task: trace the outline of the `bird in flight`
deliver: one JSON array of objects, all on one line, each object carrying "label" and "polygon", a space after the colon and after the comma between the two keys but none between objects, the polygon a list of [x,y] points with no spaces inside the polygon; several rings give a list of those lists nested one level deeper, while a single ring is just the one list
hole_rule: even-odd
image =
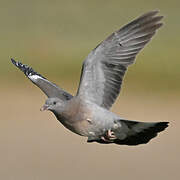
[{"label": "bird in flight", "polygon": [[127,120],[110,111],[110,109],[120,92],[123,79],[128,66],[134,63],[136,56],[151,39],[162,25],[161,20],[164,17],[157,15],[159,11],[151,11],[142,15],[113,33],[98,45],[87,57],[83,62],[80,80],[79,87],[75,96],[73,96],[55,84],[51,82],[28,66],[11,59],[12,63],[17,67],[37,86],[46,94],[48,98],[41,110],[48,110],[54,113],[56,117],[66,128],[79,135],[87,137],[87,142],[96,142],[104,144],[109,144],[113,143],[121,145],[131,145],[146,144],[160,132],[164,130],[168,126],[168,122],[143,122]]}]

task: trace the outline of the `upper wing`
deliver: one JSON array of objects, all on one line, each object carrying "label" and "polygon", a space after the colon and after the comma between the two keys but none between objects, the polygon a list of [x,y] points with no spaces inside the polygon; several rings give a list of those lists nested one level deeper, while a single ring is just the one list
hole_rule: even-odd
[{"label": "upper wing", "polygon": [[36,72],[30,67],[19,62],[17,62],[13,59],[11,59],[12,63],[22,71],[32,82],[36,85],[49,97],[57,97],[61,99],[62,100],[68,100],[72,98],[73,96],[63,90],[53,83],[49,81],[41,75]]},{"label": "upper wing", "polygon": [[112,105],[117,97],[120,91],[123,78],[128,66],[134,62],[136,56],[143,47],[150,41],[152,37],[155,33],[157,29],[161,27],[162,23],[159,22],[164,16],[155,16],[159,11],[151,11],[141,16],[112,34],[105,40],[94,49],[88,56],[84,62],[81,74],[80,84],[78,89],[77,96],[87,99],[105,108],[109,109]]}]

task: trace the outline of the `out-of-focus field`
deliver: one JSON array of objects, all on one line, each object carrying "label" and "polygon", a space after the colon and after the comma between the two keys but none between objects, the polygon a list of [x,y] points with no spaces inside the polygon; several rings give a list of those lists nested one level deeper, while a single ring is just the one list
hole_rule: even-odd
[{"label": "out-of-focus field", "polygon": [[[134,147],[111,145],[101,145],[94,143],[90,144],[86,143],[86,138],[75,135],[63,127],[55,118],[51,113],[38,111],[44,102],[44,99],[38,89],[27,83],[25,88],[16,86],[14,92],[8,89],[3,89],[3,94],[1,101],[0,107],[2,111],[1,114],[0,139],[1,145],[0,157],[1,161],[0,166],[0,175],[1,179],[12,180],[42,180],[74,179],[81,180],[102,179],[106,180],[113,179],[124,179],[128,180],[135,179],[143,179],[150,180],[154,179],[161,180],[167,180],[171,179],[176,180],[180,179],[179,169],[180,165],[179,156],[180,149],[179,132],[180,123],[179,118],[179,99],[175,94],[171,96],[166,94],[161,95],[155,94],[143,94],[127,92],[123,93],[120,99],[116,104],[113,111],[117,112],[128,119],[132,119],[144,121],[170,121],[170,126],[157,137],[147,144]],[[66,89],[72,89],[69,85]]]},{"label": "out-of-focus field", "polygon": [[[180,149],[180,123],[179,119],[180,95],[180,38],[179,34],[180,30],[179,12],[180,0],[152,0],[146,2],[142,0],[130,1],[81,0],[71,1],[64,0],[56,1],[37,0],[27,1],[20,0],[8,1],[0,0],[0,82],[0,102],[0,141],[1,145],[0,154],[0,179],[7,180],[42,180],[76,179],[80,180],[105,179],[142,180],[180,180],[180,163],[179,155]],[[75,94],[78,85],[82,61],[93,48],[115,30],[145,12],[154,9],[159,9],[161,15],[165,15],[164,24],[150,44],[138,55],[136,64],[129,68],[127,75],[125,79],[120,97],[112,110],[127,119],[145,121],[170,121],[170,127],[160,134],[148,144],[134,147],[111,145],[87,144],[86,139],[70,132],[61,125],[52,114],[47,112],[41,113],[39,110],[46,98],[25,76],[10,63],[10,56],[24,63],[30,65],[37,71],[73,94]]]}]

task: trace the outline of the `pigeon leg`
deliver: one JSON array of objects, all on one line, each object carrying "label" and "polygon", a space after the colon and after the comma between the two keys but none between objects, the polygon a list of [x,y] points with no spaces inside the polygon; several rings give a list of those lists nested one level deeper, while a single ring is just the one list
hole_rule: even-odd
[{"label": "pigeon leg", "polygon": [[110,130],[108,130],[105,135],[106,136],[102,136],[101,139],[106,142],[112,142],[115,138],[116,140],[116,136],[113,134],[115,133]]},{"label": "pigeon leg", "polygon": [[113,140],[117,138],[116,137],[114,134],[115,133],[110,130],[108,130],[107,133],[107,137],[109,140]]}]

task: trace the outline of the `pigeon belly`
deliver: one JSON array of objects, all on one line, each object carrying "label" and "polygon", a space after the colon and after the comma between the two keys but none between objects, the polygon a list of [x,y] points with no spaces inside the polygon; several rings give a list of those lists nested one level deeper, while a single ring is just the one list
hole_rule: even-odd
[{"label": "pigeon belly", "polygon": [[63,112],[62,111],[61,116],[58,117],[56,116],[59,121],[68,129],[77,134],[83,136],[88,136],[92,133],[90,131],[92,124],[92,114],[90,109],[85,105],[81,102],[74,99],[67,105],[67,106]]}]

